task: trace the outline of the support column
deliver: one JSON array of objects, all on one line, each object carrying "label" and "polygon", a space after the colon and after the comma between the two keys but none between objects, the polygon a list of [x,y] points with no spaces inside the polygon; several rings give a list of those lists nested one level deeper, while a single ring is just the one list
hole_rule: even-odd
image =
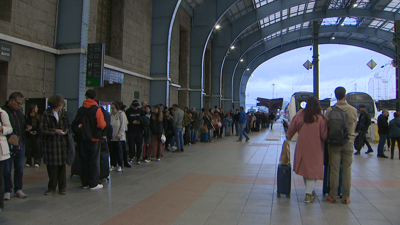
[{"label": "support column", "polygon": [[396,104],[396,111],[400,111],[400,104],[399,100],[400,94],[400,54],[400,21],[396,19],[395,24],[395,43],[396,41],[395,50],[395,55],[394,59],[396,64],[396,98],[398,102]]},{"label": "support column", "polygon": [[313,21],[313,25],[312,30],[313,28],[313,34],[312,38],[313,42],[313,64],[314,82],[314,96],[319,99],[319,47],[318,49],[319,41],[319,21]]},{"label": "support column", "polygon": [[[74,117],[79,107],[82,106],[85,96],[86,86],[85,88],[86,70],[86,54],[70,54],[68,55],[60,55],[56,57],[55,78],[55,89],[54,93],[63,95],[64,98],[68,100],[68,110],[67,114],[71,121]],[[88,39],[88,29],[90,9],[90,0],[75,1],[63,0],[59,0],[59,4],[56,46],[73,49],[76,48],[80,48],[87,49]]]},{"label": "support column", "polygon": [[169,76],[170,62],[170,47],[173,24],[175,20],[175,16],[182,0],[172,0],[168,1],[162,0],[153,0],[152,23],[151,52],[151,63],[150,76],[158,79],[150,81],[150,100],[149,104],[153,105],[161,103],[168,107],[169,105],[169,96],[170,80]]}]

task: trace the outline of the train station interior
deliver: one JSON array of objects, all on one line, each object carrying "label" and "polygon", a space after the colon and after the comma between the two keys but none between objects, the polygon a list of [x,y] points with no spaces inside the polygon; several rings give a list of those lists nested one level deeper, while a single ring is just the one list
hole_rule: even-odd
[{"label": "train station interior", "polygon": [[[85,92],[92,87],[97,91],[97,100],[109,111],[111,102],[121,101],[129,106],[132,101],[146,102],[150,105],[161,104],[167,107],[177,104],[181,107],[195,107],[197,112],[217,106],[227,112],[246,106],[246,95],[249,79],[259,66],[274,57],[305,46],[312,47],[313,61],[308,65],[314,76],[314,96],[319,97],[319,45],[337,44],[361,47],[392,58],[396,73],[397,100],[400,92],[400,1],[394,0],[116,0],[0,0],[0,102],[4,103],[12,92],[21,92],[25,97],[22,110],[32,101],[40,106],[39,113],[45,111],[47,99],[56,93],[65,97],[68,117],[72,120],[85,99]],[[322,194],[322,181],[317,182],[317,201],[304,205],[304,184],[302,178],[293,172],[290,198],[277,196],[276,189],[277,168],[285,134],[285,125],[278,119],[273,130],[266,129],[250,133],[250,143],[235,143],[235,137],[228,137],[208,143],[201,143],[187,147],[184,153],[175,155],[166,152],[159,163],[155,162],[126,169],[121,173],[111,172],[109,181],[103,181],[104,189],[93,191],[82,190],[79,177],[67,178],[68,195],[43,196],[48,179],[45,165],[35,168],[24,168],[23,184],[27,199],[11,198],[0,213],[0,224],[226,224],[400,224],[400,177],[397,172],[400,168],[398,150],[392,161],[365,154],[353,157],[351,204],[330,204]],[[261,95],[260,104],[275,105],[277,110],[284,110],[283,99],[264,99]],[[392,110],[400,110],[400,104],[395,100],[386,105]],[[291,143],[292,159],[296,142]],[[372,146],[376,149],[378,142],[371,141]]]}]

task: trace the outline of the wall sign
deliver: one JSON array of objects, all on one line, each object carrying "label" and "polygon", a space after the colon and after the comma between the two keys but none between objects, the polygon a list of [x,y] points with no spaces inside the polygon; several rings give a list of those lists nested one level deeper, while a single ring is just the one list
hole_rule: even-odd
[{"label": "wall sign", "polygon": [[123,84],[124,82],[124,74],[119,72],[117,72],[112,70],[104,69],[103,77],[104,81],[108,81],[110,84],[114,83],[118,83]]},{"label": "wall sign", "polygon": [[12,51],[12,45],[0,42],[0,60],[5,61],[11,61]]},{"label": "wall sign", "polygon": [[86,87],[103,87],[103,81],[104,63],[105,47],[104,43],[96,43],[92,44],[88,44],[87,59],[86,80]]}]

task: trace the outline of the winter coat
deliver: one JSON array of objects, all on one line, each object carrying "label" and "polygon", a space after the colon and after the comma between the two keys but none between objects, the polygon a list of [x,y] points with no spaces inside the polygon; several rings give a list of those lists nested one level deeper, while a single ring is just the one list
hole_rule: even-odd
[{"label": "winter coat", "polygon": [[223,121],[223,125],[226,126],[231,126],[232,122],[232,119],[231,119],[227,117],[225,117]]},{"label": "winter coat", "polygon": [[176,128],[174,127],[178,128],[182,128],[183,127],[182,123],[183,123],[184,114],[183,110],[182,110],[178,108],[178,109],[175,110],[173,116],[173,127]]},{"label": "winter coat", "polygon": [[400,118],[394,118],[394,119],[390,121],[389,126],[389,135],[390,139],[392,137],[400,137]]},{"label": "winter coat", "polygon": [[150,118],[150,130],[152,135],[164,134],[164,128],[167,127],[167,121],[164,115],[162,121],[158,120],[158,114],[157,117],[154,121],[153,116],[153,114]]},{"label": "winter coat", "polygon": [[388,117],[384,115],[381,114],[378,118],[378,131],[379,135],[388,135],[389,131],[388,124]]},{"label": "winter coat", "polygon": [[213,129],[213,126],[211,122],[212,118],[207,115],[204,115],[203,117],[204,123],[207,127],[208,131],[209,130]]},{"label": "winter coat", "polygon": [[168,136],[174,136],[173,123],[173,119],[171,116],[169,119],[167,118],[166,117],[167,125],[168,126],[164,127],[165,135]]},{"label": "winter coat", "polygon": [[[38,118],[35,116],[37,115],[33,116],[29,114],[27,115],[26,116],[26,124],[32,127],[30,131],[38,131],[39,121],[40,123],[40,117]],[[30,134],[30,132],[26,132],[26,137],[29,138],[38,138],[38,134],[37,133],[34,135]]]},{"label": "winter coat", "polygon": [[21,138],[23,144],[24,143],[26,142],[26,134],[25,130],[26,128],[25,117],[21,111],[22,110],[12,110],[8,105],[8,100],[1,108],[8,114],[9,120],[13,129],[13,133],[17,135]]},{"label": "winter coat", "polygon": [[310,179],[323,180],[323,173],[324,151],[324,141],[328,136],[328,132],[327,121],[322,115],[318,115],[318,120],[310,124],[304,122],[304,117],[305,111],[301,109],[293,118],[288,129],[287,136],[290,141],[297,131],[298,135],[298,138],[295,150],[295,154],[294,158],[293,169],[296,174],[303,176]]},{"label": "winter coat", "polygon": [[113,132],[111,141],[118,141],[118,140],[116,137],[118,134],[122,137],[119,140],[121,141],[126,141],[126,133],[125,133],[127,125],[127,122],[125,114],[123,111],[119,111],[115,114],[111,114],[111,124]]},{"label": "winter coat", "polygon": [[58,123],[53,114],[53,109],[46,109],[41,117],[39,128],[39,133],[41,136],[42,153],[43,159],[44,164],[51,165],[64,165],[66,162],[67,139],[67,135],[59,135],[55,133],[55,129],[61,129],[64,133],[68,133],[70,129],[69,121],[65,110],[60,110],[58,113]]},{"label": "winter coat", "polygon": [[366,112],[360,114],[359,120],[356,127],[356,131],[364,131],[364,132],[368,131],[368,129],[371,123],[371,120],[369,114]]},{"label": "winter coat", "polygon": [[183,126],[186,127],[190,124],[191,121],[190,120],[192,119],[190,115],[188,113],[184,113],[183,122]]},{"label": "winter coat", "polygon": [[194,130],[198,130],[200,128],[199,123],[199,116],[197,112],[193,112],[192,116],[192,120],[194,121],[191,122],[192,128],[190,129]]},{"label": "winter coat", "polygon": [[7,139],[5,135],[11,134],[13,131],[13,129],[9,120],[9,116],[8,116],[7,112],[0,108],[0,114],[1,122],[0,126],[2,126],[3,130],[1,134],[0,132],[0,161],[2,161],[10,158],[10,154],[9,147]]}]

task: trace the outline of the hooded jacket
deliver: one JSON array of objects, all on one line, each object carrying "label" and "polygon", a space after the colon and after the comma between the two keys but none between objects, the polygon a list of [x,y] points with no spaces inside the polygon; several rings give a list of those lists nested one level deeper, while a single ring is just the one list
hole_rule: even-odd
[{"label": "hooded jacket", "polygon": [[[97,110],[90,112],[89,116],[88,116],[91,127],[91,129],[93,137],[92,141],[101,141],[103,134],[102,136],[102,131],[106,126],[107,125],[102,111],[100,107],[97,107]],[[92,106],[98,106],[97,102],[92,99],[88,98],[84,102],[82,107],[78,109],[77,115],[81,115],[86,114],[88,109],[89,111]]]},{"label": "hooded jacket", "polygon": [[0,125],[1,126],[3,127],[3,131],[0,134],[0,161],[6,160],[6,159],[10,158],[9,146],[5,135],[11,134],[13,131],[12,127],[9,120],[9,117],[6,111],[0,109],[1,124]]}]

